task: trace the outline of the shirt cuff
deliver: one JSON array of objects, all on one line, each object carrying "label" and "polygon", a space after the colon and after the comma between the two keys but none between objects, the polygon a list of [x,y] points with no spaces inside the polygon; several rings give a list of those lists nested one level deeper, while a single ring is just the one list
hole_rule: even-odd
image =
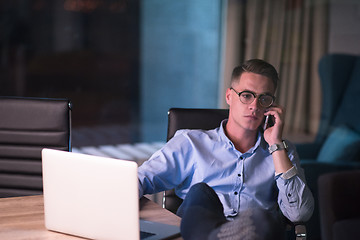
[{"label": "shirt cuff", "polygon": [[281,174],[275,173],[276,179],[281,176],[283,179],[287,179],[286,180],[291,178],[297,174],[297,168],[296,170],[295,166],[294,166],[288,170],[284,173],[279,173]]}]

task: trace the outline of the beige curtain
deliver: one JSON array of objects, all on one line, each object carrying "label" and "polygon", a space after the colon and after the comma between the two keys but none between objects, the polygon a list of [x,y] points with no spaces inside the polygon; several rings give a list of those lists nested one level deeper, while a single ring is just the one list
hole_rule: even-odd
[{"label": "beige curtain", "polygon": [[[223,74],[223,91],[229,86],[231,70],[245,60],[253,58],[261,58],[271,63],[279,70],[280,82],[277,92],[277,102],[286,107],[286,118],[285,133],[292,136],[302,134],[314,135],[317,131],[321,112],[321,88],[318,73],[318,62],[327,50],[327,39],[328,3],[323,0],[250,0],[246,1],[234,0],[228,0],[226,26],[226,32]],[[223,101],[222,108],[227,105]]]}]

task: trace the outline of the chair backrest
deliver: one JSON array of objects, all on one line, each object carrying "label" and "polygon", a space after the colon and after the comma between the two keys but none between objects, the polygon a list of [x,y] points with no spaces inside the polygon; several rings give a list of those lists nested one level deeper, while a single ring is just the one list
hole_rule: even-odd
[{"label": "chair backrest", "polygon": [[[208,130],[213,129],[219,127],[222,120],[228,118],[229,113],[229,109],[201,109],[179,108],[173,108],[168,111],[168,127],[167,140],[170,140],[174,135],[177,130],[184,129],[199,129]],[[169,190],[165,191],[163,201],[163,207],[175,213],[183,200],[176,196],[174,190]]]},{"label": "chair backrest", "polygon": [[358,124],[360,117],[360,108],[357,106],[360,101],[360,56],[341,54],[328,54],[321,58],[319,65],[319,73],[322,89],[322,107],[321,118],[316,142],[321,142],[325,140],[332,128],[341,125],[345,124],[354,129],[360,131],[360,125]]},{"label": "chair backrest", "polygon": [[41,194],[42,190],[41,150],[46,147],[56,149],[70,151],[71,145],[71,104],[69,100],[65,99],[24,98],[24,97],[0,97],[0,197],[8,197]]}]

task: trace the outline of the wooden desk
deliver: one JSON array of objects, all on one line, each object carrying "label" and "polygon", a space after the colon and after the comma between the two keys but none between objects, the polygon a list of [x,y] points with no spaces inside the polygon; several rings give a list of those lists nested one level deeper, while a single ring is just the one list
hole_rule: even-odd
[{"label": "wooden desk", "polygon": [[[0,199],[0,239],[13,240],[27,240],[32,239],[36,240],[51,239],[83,239],[78,237],[77,237],[55,232],[49,231],[45,228],[44,223],[43,195],[33,196]],[[140,201],[140,216],[142,219],[155,221],[180,226],[180,218],[153,202],[143,197]],[[183,238],[175,238],[179,240]]]}]

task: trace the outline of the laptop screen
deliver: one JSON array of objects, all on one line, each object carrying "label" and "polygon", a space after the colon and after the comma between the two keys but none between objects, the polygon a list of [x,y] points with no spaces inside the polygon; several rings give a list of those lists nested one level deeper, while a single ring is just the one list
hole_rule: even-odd
[{"label": "laptop screen", "polygon": [[181,229],[177,226],[142,220],[139,221],[139,207],[137,166],[135,162],[56,150],[44,149],[42,155],[45,224],[47,229],[73,235],[95,239],[140,239],[154,240],[167,238],[171,236],[178,236]]},{"label": "laptop screen", "polygon": [[65,233],[89,238],[102,239],[119,239],[119,235],[123,239],[139,239],[139,205],[137,171],[137,164],[134,162],[61,151],[48,149],[42,150],[43,172],[43,179],[45,224],[48,229]]}]

